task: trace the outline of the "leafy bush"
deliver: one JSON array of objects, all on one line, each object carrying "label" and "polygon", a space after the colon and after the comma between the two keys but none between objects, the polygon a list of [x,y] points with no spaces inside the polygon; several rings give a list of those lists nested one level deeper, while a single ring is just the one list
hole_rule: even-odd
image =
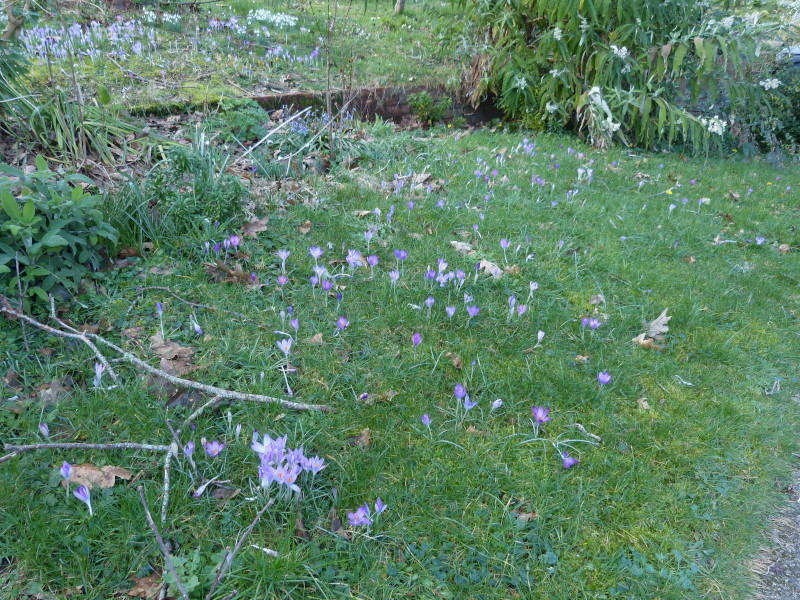
[{"label": "leafy bush", "polygon": [[452,99],[448,96],[442,96],[436,103],[428,91],[424,91],[414,94],[409,94],[408,99],[409,105],[414,113],[421,122],[428,125],[439,122],[443,119],[445,114],[452,106]]},{"label": "leafy bush", "polygon": [[267,111],[261,108],[253,99],[227,99],[220,103],[219,110],[207,123],[210,130],[219,131],[220,139],[226,142],[233,142],[256,141],[262,138],[270,129],[270,117]]},{"label": "leafy bush", "polygon": [[457,0],[478,29],[472,38],[488,42],[492,50],[476,57],[470,81],[473,103],[491,92],[497,94],[501,108],[512,117],[555,124],[565,122],[586,133],[596,145],[605,145],[614,140],[646,147],[690,141],[696,150],[708,149],[710,142],[720,142],[727,130],[736,134],[740,143],[748,139],[755,121],[770,118],[768,95],[750,74],[758,60],[762,38],[775,32],[777,25],[762,26],[749,17],[724,16],[716,2],[641,0]]},{"label": "leafy bush", "polygon": [[778,129],[777,136],[779,140],[787,146],[800,144],[800,68],[785,67],[775,73],[774,78],[781,82],[779,86],[775,91],[770,91],[770,101],[773,107]]},{"label": "leafy bush", "polygon": [[104,245],[117,242],[117,231],[103,217],[100,208],[102,200],[100,196],[86,193],[82,184],[93,184],[88,178],[78,175],[59,175],[49,170],[43,158],[37,157],[37,170],[27,174],[6,164],[0,164],[0,171],[9,177],[0,178],[0,198],[2,205],[0,216],[0,282],[5,293],[16,296],[20,286],[26,298],[47,302],[49,294],[61,287],[71,293],[76,292],[81,279],[91,270],[98,270],[104,262]]}]

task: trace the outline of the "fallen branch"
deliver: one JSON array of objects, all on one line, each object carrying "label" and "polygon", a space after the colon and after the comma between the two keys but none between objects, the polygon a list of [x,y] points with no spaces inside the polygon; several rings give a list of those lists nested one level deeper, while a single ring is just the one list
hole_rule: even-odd
[{"label": "fallen branch", "polygon": [[184,600],[189,600],[187,593],[181,581],[176,572],[168,550],[162,538],[149,510],[144,494],[144,488],[140,485],[137,489],[144,508],[148,523],[164,556],[167,566],[175,579],[178,588]]},{"label": "fallen branch", "polygon": [[157,452],[169,452],[171,446],[149,444],[129,443],[68,443],[45,443],[26,445],[5,444],[4,449],[12,452],[0,459],[1,463],[19,454],[30,451],[49,449],[63,449],[67,450],[76,449],[87,449],[110,450],[128,449],[152,451]]},{"label": "fallen branch", "polygon": [[74,333],[57,329],[42,323],[23,313],[14,309],[6,295],[0,295],[0,313],[30,324],[53,335],[83,341],[88,337],[112,349],[121,355],[121,360],[132,364],[149,373],[157,376],[178,386],[199,390],[213,396],[219,396],[226,399],[258,402],[265,404],[278,404],[286,408],[297,410],[317,410],[323,412],[328,412],[332,410],[330,406],[321,404],[309,404],[291,401],[276,397],[233,391],[177,377],[152,366],[113,343],[96,334],[86,332]]},{"label": "fallen branch", "polygon": [[[99,350],[96,345],[84,336],[80,338],[93,352],[100,362],[108,372],[114,382],[119,383],[119,377],[103,354]],[[80,334],[84,333],[72,327],[57,317],[54,300],[53,296],[50,296],[51,317],[55,321],[62,327],[74,333]]]},{"label": "fallen branch", "polygon": [[258,522],[265,511],[274,503],[274,499],[270,499],[262,509],[257,514],[254,520],[244,532],[236,544],[232,553],[228,547],[225,557],[218,570],[214,580],[205,600],[211,600],[213,594],[220,581],[231,565],[234,558],[253,529]]}]

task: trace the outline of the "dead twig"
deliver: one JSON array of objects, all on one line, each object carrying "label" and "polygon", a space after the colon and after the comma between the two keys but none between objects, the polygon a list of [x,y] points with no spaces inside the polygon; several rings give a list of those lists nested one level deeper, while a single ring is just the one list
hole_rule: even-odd
[{"label": "dead twig", "polygon": [[142,503],[149,526],[154,535],[159,546],[164,556],[167,566],[175,579],[178,588],[184,600],[189,600],[187,593],[181,581],[176,572],[170,556],[170,553],[163,540],[149,510],[144,494],[144,488],[140,485],[137,489]]},{"label": "dead twig", "polygon": [[119,353],[123,361],[130,363],[149,373],[157,376],[178,386],[199,390],[213,396],[220,396],[227,399],[257,402],[267,404],[279,404],[287,408],[297,410],[317,410],[323,412],[331,412],[331,407],[327,405],[295,402],[276,397],[233,391],[185,379],[169,374],[162,370],[154,367],[97,334],[83,332],[79,334],[61,330],[42,323],[23,313],[13,308],[8,298],[0,294],[0,313],[19,319],[53,335],[83,341],[88,337],[95,340]]},{"label": "dead twig", "polygon": [[274,499],[270,499],[262,509],[257,514],[253,521],[244,532],[236,544],[232,552],[228,549],[224,560],[218,570],[214,581],[206,597],[206,600],[211,600],[214,592],[220,581],[231,565],[234,558],[253,529],[258,522],[265,511],[274,503]]},{"label": "dead twig", "polygon": [[1,463],[19,454],[30,451],[49,449],[63,449],[67,450],[76,449],[87,449],[110,450],[130,449],[160,452],[169,452],[170,446],[150,444],[130,443],[125,442],[123,443],[46,443],[23,445],[5,444],[3,448],[11,453],[0,458]]},{"label": "dead twig", "polygon": [[[115,383],[119,383],[119,377],[104,355],[99,350],[95,344],[94,344],[84,336],[80,338],[93,352],[102,365],[103,365]],[[53,296],[50,296],[51,316],[60,326],[74,333],[79,334],[85,333],[72,327],[57,317]]]}]

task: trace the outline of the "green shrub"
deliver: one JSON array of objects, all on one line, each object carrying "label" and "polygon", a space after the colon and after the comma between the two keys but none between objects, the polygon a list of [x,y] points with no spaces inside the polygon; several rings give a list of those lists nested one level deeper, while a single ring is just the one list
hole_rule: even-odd
[{"label": "green shrub", "polygon": [[270,118],[268,112],[261,108],[254,100],[228,99],[221,101],[218,112],[206,122],[209,130],[219,132],[220,139],[225,142],[235,142],[256,141],[262,138],[270,129]]},{"label": "green shrub", "polygon": [[131,179],[109,199],[107,210],[109,218],[122,234],[122,244],[141,248],[144,242],[177,246],[183,238],[200,236],[211,227],[224,227],[243,217],[244,211],[243,200],[247,192],[241,179],[227,171],[229,157],[206,144],[205,133],[198,133],[192,147],[175,146],[168,151],[165,159],[160,162],[139,182]]},{"label": "green shrub", "polygon": [[775,73],[775,78],[781,82],[776,91],[770,91],[769,97],[773,108],[777,126],[777,137],[785,146],[800,145],[800,68],[785,67]]},{"label": "green shrub", "polygon": [[585,133],[597,145],[606,145],[613,140],[650,148],[675,142],[691,142],[696,151],[722,141],[724,133],[735,132],[741,144],[750,138],[751,122],[770,118],[767,94],[749,74],[758,60],[762,38],[774,34],[779,25],[756,25],[750,17],[726,16],[718,2],[642,0],[457,0],[477,29],[471,36],[492,48],[474,61],[471,81],[473,101],[495,92],[502,109],[513,118],[544,119],[553,124],[568,124]]},{"label": "green shrub", "polygon": [[424,124],[430,125],[438,122],[443,119],[445,114],[452,106],[452,99],[448,96],[441,96],[436,103],[428,91],[423,91],[408,96],[408,102],[412,110],[419,120]]},{"label": "green shrub", "polygon": [[92,185],[91,179],[78,175],[59,175],[49,170],[43,158],[37,157],[37,170],[27,174],[8,165],[0,164],[0,171],[9,177],[0,178],[0,198],[2,205],[0,216],[0,280],[4,293],[16,296],[20,287],[26,300],[33,299],[47,303],[49,294],[60,288],[72,293],[77,292],[80,281],[90,270],[97,270],[103,265],[105,245],[117,242],[117,231],[103,217],[100,207],[102,200],[100,196],[87,194],[82,184]]}]

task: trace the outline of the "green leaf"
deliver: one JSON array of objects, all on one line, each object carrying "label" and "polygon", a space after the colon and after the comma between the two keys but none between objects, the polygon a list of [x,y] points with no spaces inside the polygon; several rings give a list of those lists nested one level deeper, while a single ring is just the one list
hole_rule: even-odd
[{"label": "green leaf", "polygon": [[52,231],[48,231],[43,237],[40,242],[43,245],[47,247],[53,248],[55,247],[66,246],[68,243],[66,239],[57,233]]},{"label": "green leaf", "polygon": [[31,224],[35,215],[35,207],[34,203],[32,199],[28,199],[23,208],[22,213],[22,221],[26,224]]},{"label": "green leaf", "polygon": [[74,202],[78,202],[76,201],[80,200],[83,195],[83,189],[79,186],[75,186],[72,191],[71,197],[73,201]]},{"label": "green leaf", "polygon": [[37,155],[36,160],[36,164],[38,171],[46,171],[48,170],[48,166],[46,161],[41,155]]},{"label": "green leaf", "polygon": [[104,86],[100,86],[98,93],[98,100],[103,106],[107,106],[111,101],[111,96],[108,89]]},{"label": "green leaf", "polygon": [[0,199],[4,210],[9,217],[16,220],[20,220],[21,216],[21,212],[18,204],[15,198],[10,193],[3,191]]}]

